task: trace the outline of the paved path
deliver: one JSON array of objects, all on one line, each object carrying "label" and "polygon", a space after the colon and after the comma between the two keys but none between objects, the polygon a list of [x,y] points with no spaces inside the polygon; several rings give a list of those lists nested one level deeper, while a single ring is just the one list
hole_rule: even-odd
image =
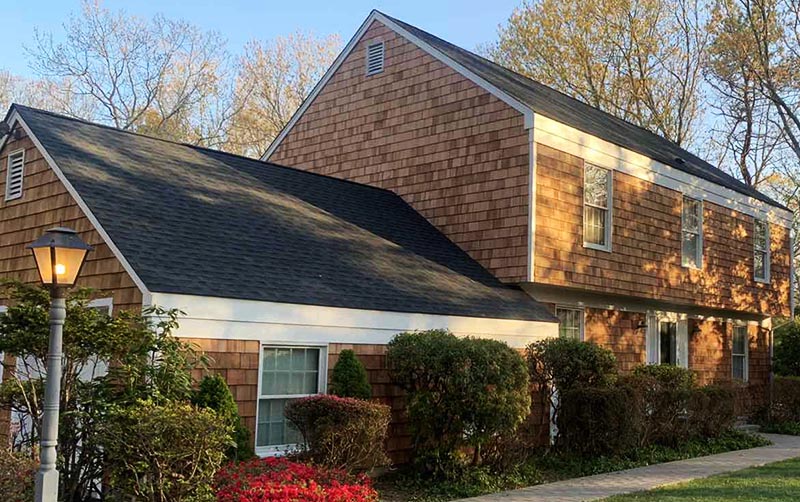
[{"label": "paved path", "polygon": [[762,434],[774,443],[770,446],[719,454],[598,475],[544,484],[522,489],[486,495],[463,500],[471,502],[579,502],[596,500],[615,495],[651,489],[660,486],[682,482],[792,458],[800,456],[800,437],[782,435]]}]

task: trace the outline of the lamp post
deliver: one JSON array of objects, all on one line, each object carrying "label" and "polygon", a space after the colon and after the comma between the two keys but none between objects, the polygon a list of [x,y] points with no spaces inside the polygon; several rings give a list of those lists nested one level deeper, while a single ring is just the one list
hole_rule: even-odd
[{"label": "lamp post", "polygon": [[27,248],[32,250],[42,284],[50,288],[51,301],[50,316],[50,332],[47,362],[46,380],[40,446],[40,466],[36,479],[35,502],[57,502],[59,474],[56,468],[61,375],[62,355],[62,335],[66,312],[65,291],[74,285],[88,252],[93,248],[83,241],[74,230],[62,226],[48,230]]}]

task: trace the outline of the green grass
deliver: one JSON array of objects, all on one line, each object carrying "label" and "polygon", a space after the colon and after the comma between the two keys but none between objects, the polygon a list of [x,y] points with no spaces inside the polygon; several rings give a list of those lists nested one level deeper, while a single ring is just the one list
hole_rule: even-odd
[{"label": "green grass", "polygon": [[382,502],[441,502],[560,480],[626,469],[767,445],[768,441],[759,436],[732,430],[717,438],[709,438],[688,441],[675,448],[656,446],[636,449],[624,455],[617,456],[586,458],[555,454],[535,455],[515,467],[500,473],[490,471],[487,467],[465,469],[452,479],[446,480],[423,479],[410,469],[392,473],[377,479],[375,484],[380,493]]},{"label": "green grass", "polygon": [[708,478],[649,491],[612,497],[604,500],[604,502],[793,502],[800,498],[800,458],[794,459]]}]

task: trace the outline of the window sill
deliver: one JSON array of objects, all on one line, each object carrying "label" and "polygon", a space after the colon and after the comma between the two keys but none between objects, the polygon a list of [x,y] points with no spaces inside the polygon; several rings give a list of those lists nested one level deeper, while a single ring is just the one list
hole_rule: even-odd
[{"label": "window sill", "polygon": [[771,284],[771,282],[769,278],[757,278],[757,277],[753,279],[756,283],[765,284]]},{"label": "window sill", "polygon": [[583,244],[584,249],[585,248],[592,249],[605,252],[611,253],[611,246],[604,246],[596,244],[585,242]]},{"label": "window sill", "polygon": [[254,451],[257,456],[262,458],[271,457],[280,457],[297,452],[300,448],[301,444],[285,444],[287,445],[264,446],[260,447],[256,447]]}]

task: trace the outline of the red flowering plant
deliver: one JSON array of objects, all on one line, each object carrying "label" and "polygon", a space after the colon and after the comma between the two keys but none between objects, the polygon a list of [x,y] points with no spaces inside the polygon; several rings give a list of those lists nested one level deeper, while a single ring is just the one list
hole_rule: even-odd
[{"label": "red flowering plant", "polygon": [[364,475],[351,475],[342,470],[325,468],[293,462],[283,458],[265,458],[230,464],[223,468],[217,475],[215,483],[217,491],[217,502],[378,502],[378,493],[372,488],[369,478]]}]

